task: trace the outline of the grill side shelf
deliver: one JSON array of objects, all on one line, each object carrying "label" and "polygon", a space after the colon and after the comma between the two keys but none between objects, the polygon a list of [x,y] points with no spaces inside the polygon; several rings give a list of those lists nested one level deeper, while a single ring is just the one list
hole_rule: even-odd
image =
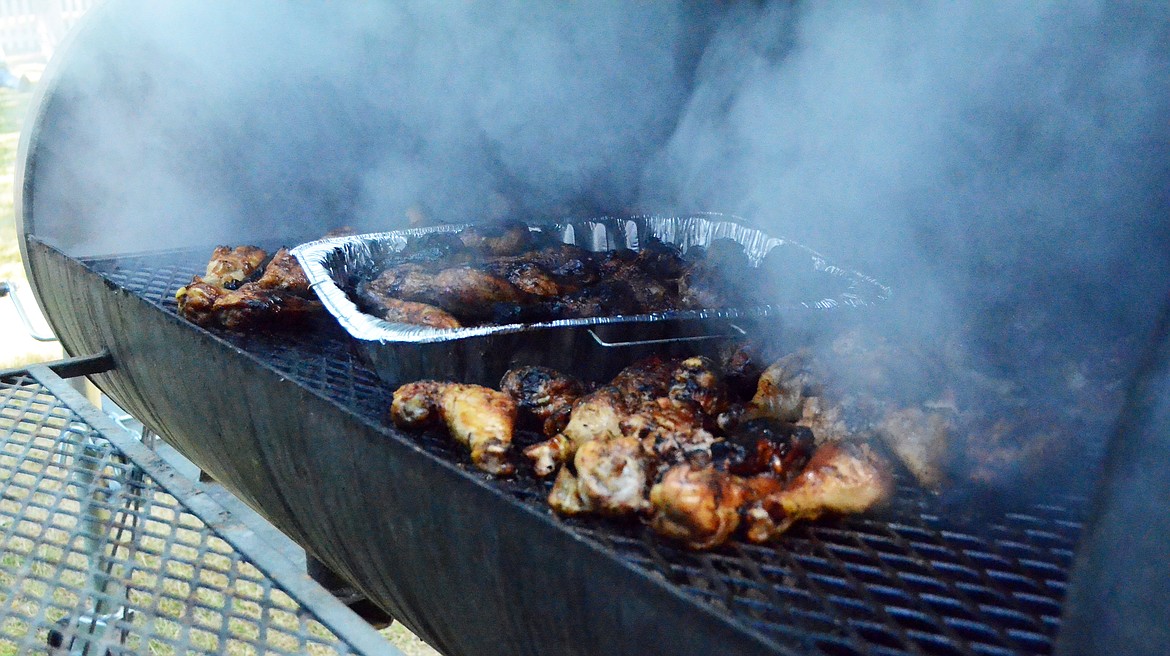
[{"label": "grill side shelf", "polygon": [[96,408],[54,372],[52,363],[0,375],[0,477],[5,481],[0,511],[0,533],[5,557],[0,558],[0,576],[10,593],[0,593],[0,620],[5,628],[0,645],[8,643],[22,653],[45,649],[122,653],[195,650],[225,654],[242,648],[272,653],[396,654],[398,650],[289,561],[272,550],[224,508]]}]

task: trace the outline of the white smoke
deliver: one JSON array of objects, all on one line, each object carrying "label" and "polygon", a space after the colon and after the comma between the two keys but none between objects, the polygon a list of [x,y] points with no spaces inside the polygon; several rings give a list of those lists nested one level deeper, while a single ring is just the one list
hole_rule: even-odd
[{"label": "white smoke", "polygon": [[[1080,342],[1141,334],[1167,293],[1170,156],[1170,10],[1162,3],[1120,7],[1108,2],[745,2],[716,4],[592,2],[341,3],[258,0],[240,4],[123,0],[101,8],[68,52],[36,138],[32,232],[76,256],[256,241],[294,243],[346,224],[370,231],[401,227],[412,208],[443,222],[587,213],[720,211],[734,213],[879,278],[895,288],[893,331],[927,342],[964,327],[986,325],[968,351],[1022,379],[1037,359],[1019,357],[1018,347],[1076,350]],[[1018,339],[1012,331],[1037,307],[1048,312],[1042,330]]]}]

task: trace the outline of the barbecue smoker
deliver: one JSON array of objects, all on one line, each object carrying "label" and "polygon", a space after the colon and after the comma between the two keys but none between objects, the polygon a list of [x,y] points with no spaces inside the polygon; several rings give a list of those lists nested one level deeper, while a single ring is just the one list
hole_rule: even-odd
[{"label": "barbecue smoker", "polygon": [[[264,64],[266,47],[243,38],[260,23],[276,33],[292,23],[256,21],[251,7],[233,19],[190,6],[173,14],[145,3],[111,2],[94,13],[48,72],[23,139],[18,204],[21,246],[40,306],[71,356],[109,353],[113,367],[90,376],[96,385],[379,606],[446,654],[914,654],[1155,653],[1170,644],[1166,563],[1170,534],[1165,461],[1170,458],[1165,322],[1106,458],[1102,485],[1074,487],[1039,504],[972,521],[954,519],[908,477],[900,476],[895,501],[883,513],[809,523],[766,548],[737,541],[713,553],[691,553],[656,537],[640,525],[553,516],[544,502],[546,486],[530,476],[491,479],[470,467],[458,447],[436,434],[403,434],[387,418],[391,394],[339,326],[321,326],[309,331],[243,334],[201,328],[177,316],[174,293],[202,268],[217,244],[298,245],[354,219],[363,186],[347,172],[371,162],[371,149],[401,146],[360,124],[322,125],[349,112],[378,114],[382,107],[348,102],[330,67],[308,72],[314,89]],[[671,53],[669,82],[687,85],[711,19],[691,11],[692,50]],[[315,24],[332,49],[330,13],[300,7],[298,18]],[[204,20],[199,48],[183,39],[176,54],[163,43]],[[164,114],[153,98],[179,97],[185,116]],[[665,137],[657,118],[628,127],[640,135]],[[376,68],[369,52],[353,47],[347,66]],[[620,156],[645,157],[644,143],[633,137]],[[660,112],[671,120],[682,101],[666,97]],[[295,49],[303,33],[276,34]],[[286,131],[272,131],[274,114],[288,119]],[[406,227],[393,218],[367,232]]]}]

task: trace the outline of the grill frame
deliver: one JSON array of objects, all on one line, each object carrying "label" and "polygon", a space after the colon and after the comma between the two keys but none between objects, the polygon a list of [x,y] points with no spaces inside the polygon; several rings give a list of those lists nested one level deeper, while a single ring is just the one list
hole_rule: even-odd
[{"label": "grill frame", "polygon": [[[391,394],[349,349],[339,329],[323,344],[297,345],[297,337],[243,336],[209,332],[178,318],[165,290],[185,282],[199,254],[156,254],[154,267],[131,267],[132,257],[86,265],[31,239],[29,246],[39,275],[82,294],[72,310],[47,309],[70,349],[109,346],[118,366],[94,380],[109,394],[394,616],[445,653],[673,653],[982,654],[1047,653],[1058,626],[1064,587],[1085,506],[1081,498],[967,528],[943,520],[933,498],[904,483],[887,515],[830,521],[797,530],[774,548],[738,544],[710,555],[682,552],[639,527],[604,520],[555,518],[543,503],[543,484],[521,477],[511,482],[498,481],[469,468],[464,455],[440,435],[401,434],[384,415]],[[82,308],[94,313],[92,325],[58,325]],[[320,434],[344,435],[332,451],[313,441]],[[339,480],[369,503],[338,495]],[[313,348],[325,354],[321,359],[304,358]],[[173,255],[173,269],[156,265]],[[181,401],[198,386],[200,396]],[[777,584],[788,575],[796,584]]]},{"label": "grill frame", "polygon": [[[308,580],[232,515],[89,403],[47,365],[0,372],[0,468],[5,474],[0,526],[5,558],[0,577],[12,584],[0,596],[4,630],[0,643],[25,651],[49,646],[73,653],[138,651],[150,646],[151,651],[242,649],[301,654],[305,649],[340,654],[400,653],[323,589]],[[102,358],[54,363],[56,370],[102,369]]]}]

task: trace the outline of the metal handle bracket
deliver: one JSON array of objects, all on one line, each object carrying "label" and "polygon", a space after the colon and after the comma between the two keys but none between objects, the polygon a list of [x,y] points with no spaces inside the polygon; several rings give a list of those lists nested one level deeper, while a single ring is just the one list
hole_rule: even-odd
[{"label": "metal handle bracket", "polygon": [[735,332],[668,338],[611,342],[603,340],[592,328],[588,329],[588,333],[597,344],[606,348],[611,348],[648,345],[677,344],[710,340],[716,339],[741,338],[748,334],[744,329],[734,324],[727,324]]}]

